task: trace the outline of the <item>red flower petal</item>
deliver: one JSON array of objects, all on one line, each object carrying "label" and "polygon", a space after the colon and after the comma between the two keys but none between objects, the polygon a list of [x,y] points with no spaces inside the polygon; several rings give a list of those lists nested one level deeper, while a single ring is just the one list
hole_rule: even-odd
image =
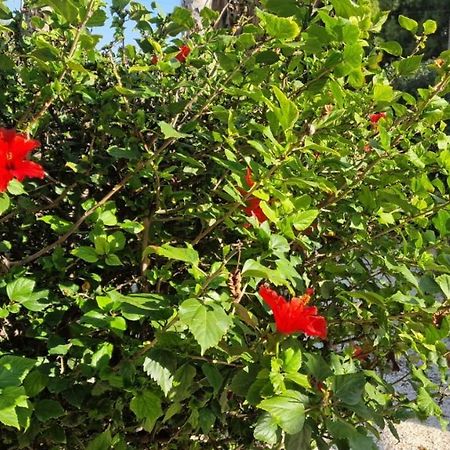
[{"label": "red flower petal", "polygon": [[182,45],[179,49],[180,50],[178,54],[174,57],[181,63],[184,63],[186,60],[191,51],[190,47],[186,45]]},{"label": "red flower petal", "polygon": [[267,284],[263,284],[259,289],[259,293],[264,300],[269,306],[273,311],[282,307],[286,300],[280,295],[275,291],[270,288]]},{"label": "red flower petal", "polygon": [[322,339],[326,339],[327,335],[327,326],[326,319],[318,314],[317,307],[308,307],[304,305],[309,301],[309,295],[306,294],[300,297],[294,297],[290,302],[266,285],[262,285],[259,289],[259,293],[264,300],[273,311],[276,327],[278,332],[286,334],[290,334],[298,332],[302,332],[311,336],[316,336]]},{"label": "red flower petal", "polygon": [[8,184],[14,177],[8,171],[1,169],[0,170],[0,192],[2,192],[6,191]]},{"label": "red flower petal", "polygon": [[0,128],[0,191],[5,191],[9,182],[14,178],[20,181],[27,177],[32,177],[43,178],[45,174],[42,166],[34,162],[25,159],[28,154],[34,149],[40,145],[38,141],[29,139],[24,135],[18,133],[14,130]]},{"label": "red flower petal", "polygon": [[376,124],[381,118],[385,118],[386,117],[386,113],[384,112],[380,112],[382,113],[374,113],[369,115],[369,120],[370,118],[371,123]]},{"label": "red flower petal", "polygon": [[44,178],[45,174],[43,167],[35,162],[24,160],[25,161],[20,161],[16,163],[14,168],[11,172],[17,180],[22,181],[25,177],[40,178],[40,179]]},{"label": "red flower petal", "polygon": [[251,171],[250,167],[247,167],[245,179],[247,184],[249,188],[252,188],[255,183],[254,183],[252,171]]}]

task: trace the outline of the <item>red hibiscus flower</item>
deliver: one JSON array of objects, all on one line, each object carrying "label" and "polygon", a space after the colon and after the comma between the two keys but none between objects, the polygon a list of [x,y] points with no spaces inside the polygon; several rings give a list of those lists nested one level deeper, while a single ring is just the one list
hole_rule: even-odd
[{"label": "red hibiscus flower", "polygon": [[20,181],[27,177],[34,177],[42,179],[45,174],[42,166],[26,159],[27,155],[34,149],[40,145],[38,141],[30,139],[23,135],[11,130],[0,128],[0,192],[4,192],[12,179],[16,179]]},{"label": "red hibiscus flower", "polygon": [[386,113],[384,112],[380,112],[382,113],[378,113],[370,114],[369,116],[370,122],[373,124],[377,124],[380,119],[382,118],[386,118]]},{"label": "red hibiscus flower", "polygon": [[184,63],[186,60],[191,51],[190,47],[187,45],[183,45],[179,48],[179,52],[175,57],[180,63]]},{"label": "red hibiscus flower", "polygon": [[[249,216],[253,216],[257,218],[258,222],[261,223],[266,222],[267,218],[260,206],[261,200],[251,195],[247,200],[247,205],[244,209],[245,213]],[[254,186],[255,183],[253,179],[251,170],[248,166],[247,169],[245,179],[247,184],[250,189]],[[240,189],[241,194],[246,195],[247,191]]]},{"label": "red hibiscus flower", "polygon": [[265,284],[259,288],[259,293],[264,300],[272,310],[274,315],[277,331],[284,334],[290,334],[298,332],[302,332],[310,336],[317,336],[322,339],[326,339],[327,335],[327,323],[324,317],[317,315],[317,308],[306,306],[310,299],[310,295],[305,294],[300,297],[294,297],[288,302],[283,296],[279,295],[267,285]]}]

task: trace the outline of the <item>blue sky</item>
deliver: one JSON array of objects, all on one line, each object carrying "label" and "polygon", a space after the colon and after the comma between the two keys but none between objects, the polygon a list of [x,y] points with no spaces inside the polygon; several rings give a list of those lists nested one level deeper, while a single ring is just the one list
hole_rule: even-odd
[{"label": "blue sky", "polygon": [[[157,0],[157,2],[162,9],[166,12],[171,12],[175,6],[179,5],[182,2],[179,0]],[[104,38],[102,42],[109,42],[112,37],[112,31],[106,26],[102,28],[95,29],[95,34],[102,34]],[[21,0],[6,0],[7,6],[11,9],[18,9],[20,6]],[[151,2],[151,0],[140,0],[145,6],[145,4],[149,5]],[[129,35],[129,40],[132,41],[133,35],[131,29]],[[106,3],[110,4],[111,2],[110,0],[106,0]]]}]

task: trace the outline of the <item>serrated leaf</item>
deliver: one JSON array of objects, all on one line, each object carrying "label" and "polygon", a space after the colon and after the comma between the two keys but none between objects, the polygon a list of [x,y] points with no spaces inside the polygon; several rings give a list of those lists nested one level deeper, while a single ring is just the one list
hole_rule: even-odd
[{"label": "serrated leaf", "polygon": [[204,354],[207,349],[216,346],[226,333],[232,322],[231,318],[226,314],[222,307],[214,304],[207,306],[195,299],[190,299],[183,302],[180,306],[179,311],[180,319],[189,329],[201,348],[201,354]]},{"label": "serrated leaf", "polygon": [[286,391],[285,394],[266,399],[258,404],[258,408],[262,409],[269,412],[279,426],[288,434],[294,434],[299,432],[303,427],[305,418],[304,411],[304,406],[297,391]]},{"label": "serrated leaf", "polygon": [[59,14],[69,23],[75,23],[78,16],[79,11],[77,7],[71,0],[47,0],[46,2]]},{"label": "serrated leaf", "polygon": [[173,384],[173,376],[170,370],[167,366],[168,364],[164,364],[164,361],[158,360],[157,356],[152,357],[146,357],[144,361],[143,368],[146,373],[155,381],[164,393],[166,397],[172,388]]},{"label": "serrated leaf", "polygon": [[36,362],[32,359],[10,355],[0,357],[0,389],[10,386],[19,386],[25,378],[29,372],[34,366]]},{"label": "serrated leaf", "polygon": [[257,15],[261,21],[261,24],[265,31],[271,36],[277,39],[284,40],[292,40],[296,38],[300,33],[300,28],[294,19],[281,17],[259,10],[257,10]]},{"label": "serrated leaf", "polygon": [[268,413],[264,413],[258,418],[254,432],[254,438],[271,445],[275,445],[278,440],[278,426],[277,422],[273,416]]},{"label": "serrated leaf", "polygon": [[161,406],[161,402],[158,396],[156,396],[152,391],[147,390],[140,393],[136,394],[133,398],[130,403],[130,408],[136,416],[138,420],[143,420],[145,425],[144,426],[146,431],[149,432],[153,429],[157,419],[162,416],[163,412]]},{"label": "serrated leaf", "polygon": [[24,388],[15,386],[11,386],[0,390],[0,422],[5,425],[20,429],[20,422],[18,414],[16,407],[28,408],[27,399]]},{"label": "serrated leaf", "polygon": [[419,409],[425,413],[429,417],[434,416],[438,417],[442,415],[442,411],[440,407],[436,403],[431,396],[426,390],[426,389],[420,386],[417,397],[417,402]]},{"label": "serrated leaf", "polygon": [[414,74],[419,68],[421,64],[423,56],[421,55],[415,55],[401,60],[395,63],[399,75],[405,76]]}]

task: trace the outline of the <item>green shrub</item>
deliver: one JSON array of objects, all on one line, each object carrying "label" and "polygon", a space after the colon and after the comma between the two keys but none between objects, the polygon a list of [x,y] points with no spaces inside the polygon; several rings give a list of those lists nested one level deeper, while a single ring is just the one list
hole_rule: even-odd
[{"label": "green shrub", "polygon": [[[439,386],[427,377],[429,367],[437,367],[447,384],[450,280],[449,138],[444,132],[450,109],[445,99],[450,78],[450,53],[445,53],[434,63],[434,83],[414,96],[393,87],[396,78],[414,73],[421,64],[420,54],[400,57],[398,44],[380,42],[377,37],[386,16],[372,11],[369,1],[331,0],[316,8],[298,1],[265,1],[257,24],[247,23],[233,31],[213,29],[217,14],[203,10],[204,30],[196,32],[189,12],[178,7],[171,16],[161,17],[137,2],[112,1],[117,42],[108,49],[99,49],[95,27],[106,21],[104,6],[100,0],[39,0],[40,16],[29,19],[0,5],[0,96],[0,127],[29,134],[42,145],[32,149],[32,159],[47,171],[43,180],[24,166],[24,138],[0,133],[0,177],[7,189],[0,196],[1,223],[0,396],[1,447],[7,449],[186,449],[309,448],[370,449],[379,429],[410,416],[442,416],[437,401]],[[418,397],[408,399],[382,378],[402,363]],[[137,45],[120,45],[126,20],[131,20],[140,34]]]}]

